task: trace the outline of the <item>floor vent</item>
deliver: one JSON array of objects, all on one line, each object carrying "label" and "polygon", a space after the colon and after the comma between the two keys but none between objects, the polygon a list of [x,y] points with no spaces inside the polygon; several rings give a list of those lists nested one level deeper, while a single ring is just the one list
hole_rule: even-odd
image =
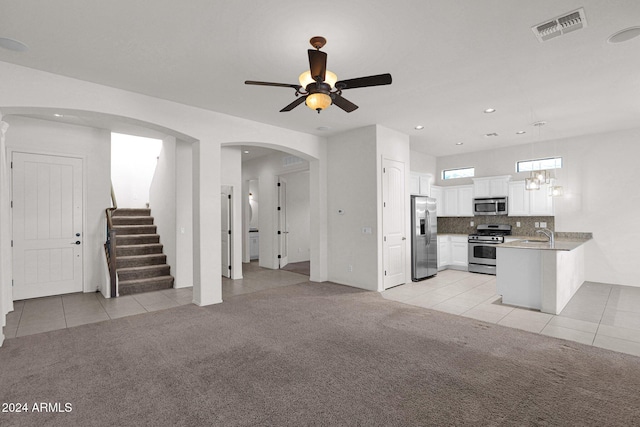
[{"label": "floor vent", "polygon": [[544,22],[540,24],[533,26],[532,29],[536,37],[541,43],[560,36],[583,28],[587,26],[586,16],[583,7],[579,9]]}]

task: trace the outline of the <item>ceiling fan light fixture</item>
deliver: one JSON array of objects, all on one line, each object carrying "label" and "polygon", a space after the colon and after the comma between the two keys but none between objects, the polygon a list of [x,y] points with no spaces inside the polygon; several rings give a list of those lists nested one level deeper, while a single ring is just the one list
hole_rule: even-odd
[{"label": "ceiling fan light fixture", "polygon": [[331,97],[329,95],[322,93],[313,93],[308,95],[305,102],[308,107],[313,110],[319,111],[324,109],[331,105],[332,101]]},{"label": "ceiling fan light fixture", "polygon": [[[299,82],[302,88],[306,88],[310,84],[317,82],[312,78],[309,70],[308,70],[304,72],[299,76]],[[325,78],[324,83],[328,84],[331,88],[335,88],[335,84],[337,83],[337,75],[329,70],[325,70]]]}]

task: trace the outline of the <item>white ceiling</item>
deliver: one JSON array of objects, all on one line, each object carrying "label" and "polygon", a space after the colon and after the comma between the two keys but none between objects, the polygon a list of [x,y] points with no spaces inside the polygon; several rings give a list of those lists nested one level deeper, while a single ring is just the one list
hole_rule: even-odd
[{"label": "white ceiling", "polygon": [[[397,0],[310,1],[306,0],[190,0],[182,3],[174,0],[69,0],[62,2],[27,0],[0,0],[0,36],[19,40],[30,47],[22,53],[0,48],[0,60],[318,135],[326,135],[376,123],[410,135],[413,149],[438,156],[640,126],[640,37],[618,44],[607,43],[607,38],[621,29],[640,25],[640,1],[636,0]],[[298,75],[307,68],[308,38],[317,35],[327,37],[328,68],[344,79],[391,72],[393,85],[344,91],[343,96],[361,107],[349,114],[334,106],[318,114],[302,105],[287,114],[278,111],[294,100],[294,89],[243,85],[246,79],[296,84]],[[529,28],[538,23],[584,6],[588,27],[541,44]],[[534,128],[531,123],[541,120],[549,122],[542,129]],[[492,114],[482,113],[489,106],[498,110]],[[500,135],[489,139],[483,135],[494,132]],[[419,124],[426,127],[419,132],[413,128]]]}]

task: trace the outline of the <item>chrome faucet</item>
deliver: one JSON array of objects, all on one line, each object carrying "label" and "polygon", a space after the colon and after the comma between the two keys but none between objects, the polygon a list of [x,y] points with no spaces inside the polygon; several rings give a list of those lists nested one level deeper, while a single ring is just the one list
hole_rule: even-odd
[{"label": "chrome faucet", "polygon": [[549,242],[551,246],[554,246],[555,241],[555,237],[554,232],[546,228],[541,228],[543,229],[536,230],[536,234],[537,233],[543,234],[549,238]]}]

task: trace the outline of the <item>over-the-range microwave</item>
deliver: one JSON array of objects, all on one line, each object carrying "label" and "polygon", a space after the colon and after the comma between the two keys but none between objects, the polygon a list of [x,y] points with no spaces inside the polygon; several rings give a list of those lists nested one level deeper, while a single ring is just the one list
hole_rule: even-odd
[{"label": "over-the-range microwave", "polygon": [[492,197],[490,198],[474,198],[473,205],[474,215],[478,216],[485,215],[508,215],[508,205],[506,197]]}]

